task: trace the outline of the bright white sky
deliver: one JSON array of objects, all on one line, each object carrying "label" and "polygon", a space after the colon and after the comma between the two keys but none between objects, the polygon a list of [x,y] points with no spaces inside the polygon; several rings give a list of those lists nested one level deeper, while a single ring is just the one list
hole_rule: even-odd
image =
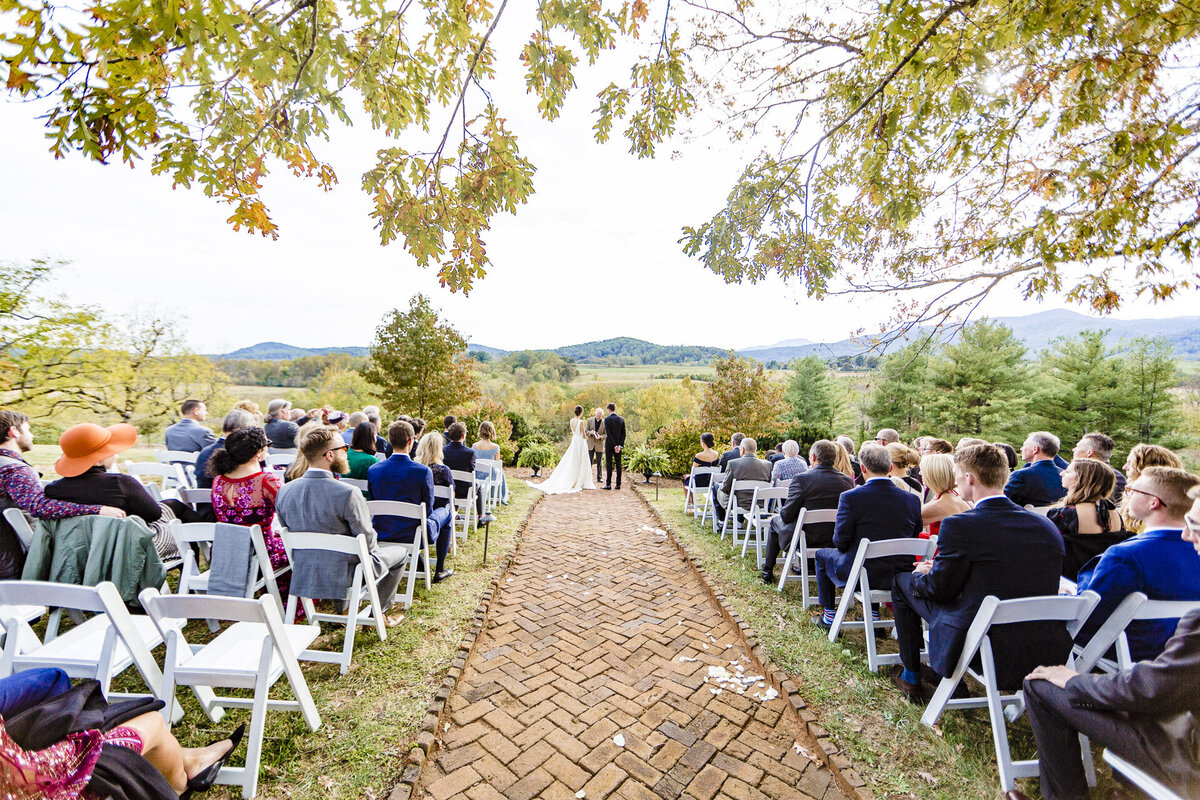
[{"label": "bright white sky", "polygon": [[[77,157],[55,162],[33,106],[0,101],[0,183],[6,200],[0,214],[0,260],[56,255],[73,263],[56,288],[73,300],[117,312],[144,308],[179,315],[194,351],[222,353],[268,339],[304,347],[368,345],[382,316],[417,292],[427,293],[468,340],[504,349],[545,348],[626,335],[662,344],[693,344],[740,348],[799,338],[825,342],[844,338],[859,328],[876,329],[890,309],[890,299],[838,298],[820,304],[775,280],[756,286],[730,285],[681,253],[677,243],[682,225],[701,223],[717,210],[753,146],[730,145],[720,133],[692,143],[670,143],[657,161],[636,160],[617,136],[604,146],[593,143],[591,114],[598,89],[626,73],[619,54],[610,54],[592,69],[580,69],[580,87],[569,97],[563,117],[551,124],[538,117],[534,98],[525,94],[515,45],[532,27],[511,9],[496,31],[502,45],[497,98],[526,155],[536,164],[535,195],[516,215],[499,217],[486,241],[493,266],[468,298],[438,287],[434,270],[420,270],[398,243],[382,248],[368,216],[370,205],[358,182],[380,142],[364,127],[334,132],[334,140],[317,152],[333,162],[341,182],[330,194],[279,171],[267,179],[265,197],[282,232],[276,241],[233,231],[225,221],[230,211],[195,190],[172,190],[169,179],[117,164],[102,166]],[[1176,316],[1194,311],[1195,292],[1167,306],[1128,303],[1121,318]],[[1063,306],[1027,304],[1010,293],[988,302],[982,313],[1008,317]],[[440,128],[410,145],[429,150],[440,136]]]}]

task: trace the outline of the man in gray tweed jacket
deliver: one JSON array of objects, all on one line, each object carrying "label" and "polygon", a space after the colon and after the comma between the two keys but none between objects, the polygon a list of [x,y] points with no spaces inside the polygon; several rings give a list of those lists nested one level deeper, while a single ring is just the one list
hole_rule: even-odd
[{"label": "man in gray tweed jacket", "polygon": [[[360,490],[336,479],[333,473],[344,474],[348,469],[346,450],[347,446],[341,436],[326,429],[311,430],[299,444],[301,454],[308,462],[308,468],[303,476],[284,485],[277,494],[276,509],[281,524],[289,530],[299,532],[320,532],[352,536],[364,534],[378,576],[377,587],[380,600],[386,611],[391,605],[406,562],[407,547],[378,543],[368,508]],[[346,586],[344,582],[335,596],[344,596]],[[389,624],[399,621],[388,619]]]}]

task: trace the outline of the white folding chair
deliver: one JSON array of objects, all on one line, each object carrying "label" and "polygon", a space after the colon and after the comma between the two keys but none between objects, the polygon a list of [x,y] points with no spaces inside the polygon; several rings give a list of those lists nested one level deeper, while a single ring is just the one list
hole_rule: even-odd
[{"label": "white folding chair", "polygon": [[1103,758],[1112,768],[1115,772],[1120,774],[1141,791],[1153,800],[1188,800],[1184,796],[1177,793],[1143,770],[1115,754],[1106,748],[1103,752]]},{"label": "white folding chair", "polygon": [[278,448],[271,445],[268,449],[268,454],[273,455],[288,456],[294,458],[299,452],[298,448]]},{"label": "white folding chair", "polygon": [[33,539],[33,531],[28,519],[19,508],[6,508],[3,512],[5,518],[13,529],[23,551],[27,551]]},{"label": "white folding chair", "polygon": [[[501,461],[493,459],[476,459],[476,477],[477,489],[482,492],[485,512],[490,512],[501,502],[502,484],[500,476],[502,475],[503,465]],[[478,475],[482,472],[487,476],[481,479]]]},{"label": "white folding chair", "polygon": [[[1127,671],[1135,664],[1130,652],[1126,631],[1131,622],[1180,618],[1190,611],[1200,607],[1200,600],[1171,601],[1161,600],[1149,600],[1144,593],[1134,592],[1127,596],[1091,638],[1085,648],[1075,647],[1076,670],[1082,672],[1098,668],[1109,674]],[[1103,656],[1113,648],[1117,657],[1116,662]]]},{"label": "white folding chair", "polygon": [[[1037,760],[1012,761],[1007,734],[1005,706],[1023,707],[1023,693],[1002,694],[996,682],[996,668],[989,633],[992,626],[1032,622],[1063,622],[1070,636],[1076,634],[1100,599],[1095,592],[1087,591],[1078,596],[1052,596],[1020,598],[1001,601],[993,595],[985,598],[968,631],[960,657],[951,676],[941,680],[921,718],[923,724],[932,727],[947,708],[967,708],[988,707],[1002,792],[1012,790],[1017,778],[1034,777],[1039,773]],[[952,693],[967,673],[984,685],[985,697],[952,699]],[[969,668],[977,653],[983,668],[982,677]]]},{"label": "white folding chair", "polygon": [[[833,623],[828,634],[829,642],[835,642],[841,628],[863,628],[866,640],[869,670],[875,673],[881,665],[901,663],[898,654],[880,655],[877,650],[876,639],[876,628],[894,628],[894,620],[888,619],[873,620],[872,604],[891,602],[891,585],[873,590],[870,585],[866,561],[877,558],[904,556],[931,558],[937,549],[937,536],[926,540],[913,537],[875,541],[864,539],[860,541]],[[846,620],[850,607],[856,602],[861,603],[863,618],[862,622]]]},{"label": "white folding chair", "polygon": [[[405,609],[411,608],[417,579],[423,579],[427,590],[431,588],[433,563],[428,533],[426,508],[424,503],[418,504],[396,501],[373,500],[366,502],[373,519],[378,516],[393,516],[417,522],[413,543],[389,542],[380,545],[397,547],[402,546],[408,548],[408,574],[404,594],[398,594]],[[423,569],[420,563],[423,558],[424,564]]]},{"label": "white folding chair", "polygon": [[749,508],[742,508],[738,502],[739,496],[748,494],[752,496],[755,489],[768,489],[772,488],[769,481],[764,481],[741,479],[733,479],[724,518],[721,528],[721,540],[723,541],[732,521],[733,526],[731,534],[732,545],[736,548],[740,543],[739,538],[740,528],[739,521],[746,518],[748,526],[750,513]]},{"label": "white folding chair", "polygon": [[[13,580],[0,582],[0,605],[8,617],[0,621],[6,633],[3,655],[0,659],[0,677],[31,669],[54,667],[63,669],[71,678],[97,679],[106,697],[134,697],[139,695],[110,692],[112,678],[134,665],[153,696],[164,701],[178,717],[183,711],[174,703],[173,692],[166,692],[160,671],[150,651],[164,641],[157,625],[147,616],[130,614],[114,584],[106,580],[92,587],[50,582]],[[40,640],[29,624],[28,604],[52,608],[44,638]],[[60,634],[59,627],[63,610],[94,614],[89,618]]]},{"label": "white folding chair", "polygon": [[363,479],[354,479],[342,477],[340,481],[361,491],[368,491],[368,481]]},{"label": "white folding chair", "polygon": [[18,650],[23,652],[27,649],[37,646],[38,639],[29,625],[39,619],[47,610],[45,606],[22,604],[15,605],[0,605],[0,648],[3,647],[9,626],[13,626],[16,631],[16,635],[22,637],[17,643]]},{"label": "white folding chair", "polygon": [[697,475],[706,475],[710,476],[709,480],[720,471],[719,467],[703,467],[693,464],[689,477],[685,485],[684,514],[691,513],[695,516],[699,502],[698,493],[708,494],[708,486],[696,487],[695,480]]},{"label": "white folding chair", "polygon": [[179,499],[184,503],[192,507],[193,510],[198,510],[200,505],[207,504],[211,504],[211,496],[212,492],[211,488],[189,488],[187,489],[181,489]]},{"label": "white folding chair", "polygon": [[[284,624],[271,598],[252,599],[158,594],[156,589],[146,589],[138,596],[150,615],[168,630],[163,685],[171,693],[177,685],[209,689],[216,687],[254,690],[252,699],[218,695],[214,700],[222,707],[251,708],[252,712],[244,767],[222,767],[215,783],[242,786],[242,798],[251,799],[256,793],[267,710],[299,710],[312,731],[320,727],[321,719],[294,653],[307,649],[320,633],[319,625]],[[183,636],[181,621],[213,618],[234,623],[205,645],[192,647]],[[295,700],[271,699],[270,688],[285,674]]]},{"label": "white folding chair", "polygon": [[[441,486],[435,485],[433,495],[435,502],[435,506],[438,500],[447,500],[451,508],[454,509],[454,493],[450,486]],[[458,538],[456,535],[451,537],[450,546],[450,554],[457,557],[457,546]],[[452,530],[458,519],[457,517],[451,519]],[[465,539],[465,533],[463,538]]]},{"label": "white folding chair", "polygon": [[693,516],[698,519],[701,525],[705,524],[707,520],[711,519],[714,533],[717,533],[717,523],[715,509],[715,495],[716,487],[722,483],[725,477],[725,473],[719,471],[711,475],[709,487],[699,487],[705,489],[699,499],[701,505],[693,511]]},{"label": "white folding chair", "polygon": [[[290,532],[285,529],[280,532],[290,562],[295,566],[301,560],[311,557],[316,553],[336,554],[356,560],[352,577],[345,594],[346,614],[318,613],[311,597],[299,594],[294,583],[290,591],[285,618],[295,620],[297,602],[301,600],[308,621],[316,626],[323,622],[343,625],[345,629],[342,652],[335,652],[307,649],[297,654],[298,659],[340,664],[340,674],[347,674],[350,664],[358,625],[375,625],[381,642],[387,638],[383,609],[377,590],[375,571],[364,533],[354,537],[308,532]],[[364,587],[367,603],[366,607],[362,606]]]},{"label": "white folding chair", "polygon": [[189,452],[173,450],[155,452],[158,462],[167,464],[174,463],[180,463],[184,470],[185,476],[188,480],[188,486],[196,487],[196,462],[199,452]]},{"label": "white folding chair", "polygon": [[[473,471],[466,471],[452,470],[451,472],[456,488],[461,485],[469,486],[468,495],[463,498],[456,497],[454,502],[455,510],[455,538],[468,539],[468,524],[472,530],[477,530],[478,518],[476,503],[477,488],[475,484],[475,475]],[[458,521],[461,516],[462,523],[461,537],[459,533]]]},{"label": "white folding chair", "polygon": [[293,463],[296,457],[294,453],[273,453],[268,451],[267,462],[269,468],[280,471],[285,470]]},{"label": "white folding chair", "polygon": [[[205,551],[207,560],[211,561],[211,549],[218,523],[179,523],[172,528],[178,548],[184,558],[177,592],[183,594],[207,592],[211,574],[210,570],[200,571],[193,544]],[[281,614],[284,608],[276,579],[291,569],[290,565],[285,565],[277,570],[272,567],[260,525],[247,526],[231,526],[244,530],[250,538],[253,554],[252,565],[246,585],[245,597],[252,598],[257,591],[265,589],[272,598]]]},{"label": "white folding chair", "polygon": [[[168,499],[178,496],[179,490],[191,487],[182,464],[124,461],[124,467],[127,473],[136,477],[149,487],[155,487],[159,490],[156,500]],[[144,479],[158,476],[161,481],[161,487]]]},{"label": "white folding chair", "polygon": [[744,559],[752,536],[756,553],[757,568],[761,571],[764,565],[764,549],[766,538],[770,532],[770,521],[778,512],[778,507],[787,499],[788,487],[774,487],[770,488],[755,488],[753,495],[747,523],[747,533],[743,540],[741,556]]},{"label": "white folding chair", "polygon": [[[815,563],[810,564],[818,548],[808,548],[805,529],[806,525],[836,522],[837,509],[811,509],[801,508],[798,514],[792,539],[786,555],[777,591],[782,592],[786,583],[790,581],[800,581],[802,588],[802,608],[806,609],[811,605],[817,602],[815,594],[810,592],[810,581],[816,581]],[[799,569],[798,575],[792,573],[794,567]]]}]

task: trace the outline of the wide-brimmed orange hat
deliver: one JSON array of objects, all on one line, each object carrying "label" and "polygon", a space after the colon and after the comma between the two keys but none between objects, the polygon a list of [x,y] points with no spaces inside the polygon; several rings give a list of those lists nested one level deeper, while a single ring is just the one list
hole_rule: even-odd
[{"label": "wide-brimmed orange hat", "polygon": [[135,426],[123,423],[115,424],[106,428],[92,423],[80,423],[69,428],[60,436],[59,443],[63,454],[55,463],[55,472],[62,477],[72,477],[80,475],[103,459],[129,449],[136,444],[138,435]]}]

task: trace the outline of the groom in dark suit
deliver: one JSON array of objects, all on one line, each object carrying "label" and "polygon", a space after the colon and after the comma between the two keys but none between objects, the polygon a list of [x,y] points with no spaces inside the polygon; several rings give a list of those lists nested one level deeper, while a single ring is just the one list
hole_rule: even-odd
[{"label": "groom in dark suit", "polygon": [[624,419],[616,414],[616,407],[614,403],[609,403],[607,407],[609,414],[604,420],[604,428],[606,433],[605,448],[606,479],[604,489],[611,489],[614,465],[616,469],[616,489],[621,489],[622,453],[626,432]]}]

